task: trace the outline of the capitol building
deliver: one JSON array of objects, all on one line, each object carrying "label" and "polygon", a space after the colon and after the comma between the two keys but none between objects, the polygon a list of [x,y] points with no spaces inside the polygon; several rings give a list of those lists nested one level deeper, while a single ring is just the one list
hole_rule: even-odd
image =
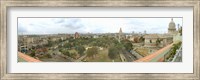
[{"label": "capitol building", "polygon": [[168,26],[168,33],[164,34],[148,34],[144,36],[145,40],[144,43],[144,47],[148,48],[150,49],[149,53],[153,52],[157,50],[157,48],[160,48],[168,45],[169,44],[170,44],[178,40],[183,41],[180,39],[182,39],[180,34],[180,30],[183,28],[178,25],[180,24],[177,24],[178,29],[176,29],[176,25],[172,18]]}]

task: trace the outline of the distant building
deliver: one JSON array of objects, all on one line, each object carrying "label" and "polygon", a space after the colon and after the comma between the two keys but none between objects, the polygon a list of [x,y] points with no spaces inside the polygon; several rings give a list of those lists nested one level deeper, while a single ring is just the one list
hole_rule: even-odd
[{"label": "distant building", "polygon": [[139,39],[143,36],[137,35],[133,35],[129,37],[128,40],[133,42],[134,43],[138,43],[143,42]]},{"label": "distant building", "polygon": [[176,34],[177,33],[176,28],[175,21],[174,23],[173,19],[172,17],[170,24],[169,22],[168,33],[169,34]]},{"label": "distant building", "polygon": [[[173,22],[173,18],[172,18],[170,23],[169,24],[168,30],[168,34],[148,34],[144,36],[145,40],[145,42],[144,46],[147,47],[163,47],[173,42],[173,37],[178,34],[178,30],[177,32],[176,27],[174,20]],[[180,29],[178,24],[178,26],[179,31]]]},{"label": "distant building", "polygon": [[99,38],[99,36],[97,35],[93,35],[93,38]]},{"label": "distant building", "polygon": [[150,35],[145,35],[144,38],[145,38],[145,42],[144,46],[147,47],[157,47],[157,43],[156,42],[159,38],[160,37],[156,34],[148,34]]},{"label": "distant building", "polygon": [[[172,42],[176,40],[172,40],[176,37],[173,36],[177,35],[179,30],[181,30],[182,26],[181,29],[178,24],[178,30],[176,30],[176,26],[174,20],[173,22],[173,18],[172,18],[170,23],[169,24],[168,30],[168,34],[148,34],[144,36],[145,40],[144,46],[147,47],[163,47],[169,44],[174,43]],[[179,38],[177,39],[182,39],[180,38]]]},{"label": "distant building", "polygon": [[173,36],[172,36],[168,34],[149,34],[144,36],[145,41],[144,46],[147,47],[163,47],[173,42]]},{"label": "distant building", "polygon": [[74,35],[74,39],[80,38],[80,36],[78,32],[77,31]]},{"label": "distant building", "polygon": [[136,32],[132,31],[132,35],[136,34],[134,33]]},{"label": "distant building", "polygon": [[146,29],[144,32],[144,36],[146,33]]},{"label": "distant building", "polygon": [[126,38],[125,37],[125,36],[122,31],[122,28],[120,28],[118,35],[118,41],[119,41]]},{"label": "distant building", "polygon": [[172,36],[168,34],[147,34],[149,35],[145,35],[144,38],[145,38],[144,47],[149,49],[148,53],[151,53],[157,50],[162,47],[167,46],[167,45],[172,43],[173,41],[173,36]]},{"label": "distant building", "polygon": [[53,37],[48,38],[50,39],[50,41],[54,42],[59,40],[61,38],[57,37],[51,36]]},{"label": "distant building", "polygon": [[120,28],[118,36],[119,36],[119,40],[121,40],[122,36],[123,32],[122,34],[122,29]]}]

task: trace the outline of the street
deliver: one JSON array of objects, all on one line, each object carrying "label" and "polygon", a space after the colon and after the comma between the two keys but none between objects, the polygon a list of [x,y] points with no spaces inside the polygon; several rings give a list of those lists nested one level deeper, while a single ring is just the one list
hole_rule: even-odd
[{"label": "street", "polygon": [[136,56],[127,51],[123,50],[123,54],[128,62],[131,62],[137,60]]}]

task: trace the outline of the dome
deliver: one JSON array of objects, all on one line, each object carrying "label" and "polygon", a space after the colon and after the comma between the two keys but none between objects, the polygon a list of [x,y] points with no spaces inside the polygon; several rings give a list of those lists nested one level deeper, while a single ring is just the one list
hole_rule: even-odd
[{"label": "dome", "polygon": [[170,24],[169,22],[169,28],[167,29],[177,29],[175,28],[175,24],[172,17]]}]

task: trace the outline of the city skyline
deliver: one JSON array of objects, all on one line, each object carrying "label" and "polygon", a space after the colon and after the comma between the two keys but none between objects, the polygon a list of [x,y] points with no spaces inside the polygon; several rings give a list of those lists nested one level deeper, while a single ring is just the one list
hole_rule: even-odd
[{"label": "city skyline", "polygon": [[[68,34],[74,34],[75,32],[82,33],[118,33],[120,28],[122,28],[123,33],[131,33],[134,31],[135,33],[139,33],[139,32],[143,33],[145,31],[148,33],[167,33],[168,25],[171,20],[171,18],[18,18],[18,33],[21,34],[63,34],[67,33]],[[178,23],[181,27],[182,25],[182,18],[173,18],[173,20],[175,23],[177,29]]]}]

